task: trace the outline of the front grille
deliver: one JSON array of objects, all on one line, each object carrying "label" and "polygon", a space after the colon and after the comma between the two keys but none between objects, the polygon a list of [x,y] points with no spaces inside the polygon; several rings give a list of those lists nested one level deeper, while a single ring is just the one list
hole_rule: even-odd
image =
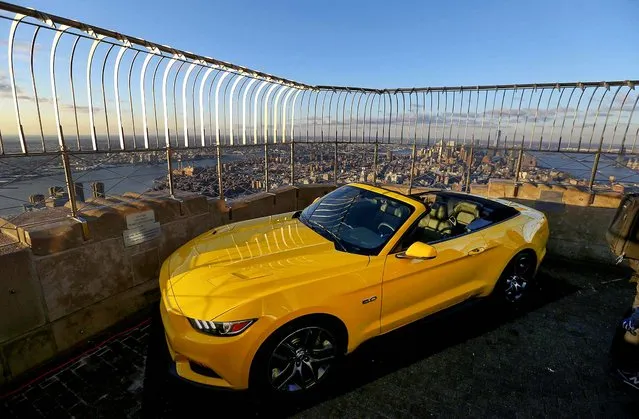
[{"label": "front grille", "polygon": [[209,368],[198,363],[193,361],[189,361],[189,365],[192,371],[200,375],[201,375],[213,378],[221,378],[216,372]]}]

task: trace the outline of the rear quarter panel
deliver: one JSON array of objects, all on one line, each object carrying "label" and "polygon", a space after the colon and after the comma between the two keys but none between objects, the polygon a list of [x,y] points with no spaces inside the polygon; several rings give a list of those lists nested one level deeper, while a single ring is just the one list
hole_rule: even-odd
[{"label": "rear quarter panel", "polygon": [[482,232],[486,241],[489,259],[491,263],[486,266],[486,276],[489,280],[484,291],[483,295],[488,295],[493,289],[497,281],[508,264],[517,253],[526,249],[530,249],[534,251],[537,257],[537,268],[544,258],[546,251],[546,245],[549,235],[548,223],[543,213],[518,204],[508,202],[520,211],[519,215],[487,228]]}]

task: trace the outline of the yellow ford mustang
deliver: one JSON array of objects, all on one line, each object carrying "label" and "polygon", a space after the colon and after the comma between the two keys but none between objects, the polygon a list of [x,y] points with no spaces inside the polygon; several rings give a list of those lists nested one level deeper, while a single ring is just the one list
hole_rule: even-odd
[{"label": "yellow ford mustang", "polygon": [[161,314],[174,369],[180,377],[202,384],[235,389],[255,388],[272,391],[276,394],[301,393],[320,386],[332,372],[338,359],[371,338],[467,300],[491,295],[504,304],[516,304],[526,297],[545,252],[549,232],[546,219],[542,213],[511,202],[446,191],[436,191],[409,196],[365,184],[350,184],[339,188],[317,200],[304,210],[225,225],[203,234],[181,247],[163,263],[160,274]]}]

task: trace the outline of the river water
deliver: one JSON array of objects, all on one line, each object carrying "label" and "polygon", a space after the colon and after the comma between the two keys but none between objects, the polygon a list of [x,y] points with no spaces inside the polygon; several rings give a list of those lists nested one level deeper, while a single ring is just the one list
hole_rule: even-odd
[{"label": "river water", "polygon": [[[91,196],[90,183],[95,182],[104,182],[106,194],[121,194],[125,192],[143,192],[153,187],[153,181],[165,175],[167,169],[165,163],[151,165],[147,164],[136,164],[94,169],[74,173],[74,181],[84,183],[85,197]],[[8,214],[22,212],[23,203],[28,202],[28,197],[33,194],[42,194],[47,195],[48,188],[52,186],[65,186],[63,174],[61,170],[59,174],[47,176],[25,178],[15,181],[0,177],[0,214]],[[595,155],[552,153],[544,153],[532,153],[537,159],[537,166],[547,168],[553,168],[566,172],[579,179],[589,179]],[[631,183],[639,183],[639,172],[625,167],[619,167],[614,164],[616,155],[603,155],[600,161],[598,174],[596,180],[600,182],[608,182],[609,176],[615,176],[618,182]],[[182,161],[183,166],[192,165],[202,167],[216,166],[216,159],[201,159],[193,161]],[[242,157],[226,155],[224,161]],[[178,168],[178,163],[174,162],[174,167]]]}]

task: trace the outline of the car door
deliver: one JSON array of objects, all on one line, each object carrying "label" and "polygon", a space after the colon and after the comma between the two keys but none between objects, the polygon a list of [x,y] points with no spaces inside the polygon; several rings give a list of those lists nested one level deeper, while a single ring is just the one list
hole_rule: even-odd
[{"label": "car door", "polygon": [[428,260],[397,258],[397,252],[387,255],[383,273],[381,327],[383,333],[406,324],[430,314],[459,303],[477,294],[485,283],[482,278],[483,264],[487,262],[483,256],[486,245],[483,235],[478,231],[431,244],[437,251],[437,257]]}]

